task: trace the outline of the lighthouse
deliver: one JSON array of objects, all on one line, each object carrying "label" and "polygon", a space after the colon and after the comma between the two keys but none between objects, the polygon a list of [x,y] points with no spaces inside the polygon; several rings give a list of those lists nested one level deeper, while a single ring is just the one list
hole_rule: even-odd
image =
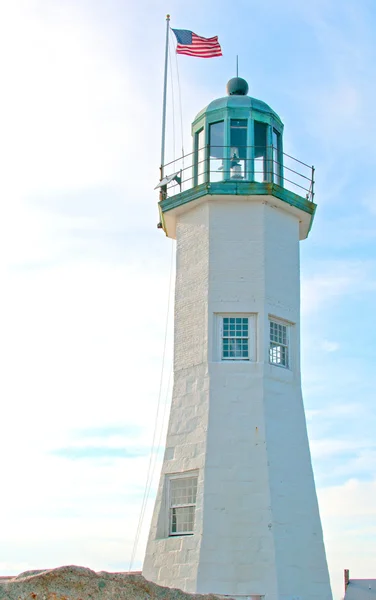
[{"label": "lighthouse", "polygon": [[193,150],[189,156],[165,167],[160,187],[160,224],[167,236],[176,240],[176,280],[174,326],[174,388],[163,463],[142,574],[158,584],[194,593],[210,593],[247,600],[332,600],[331,591],[309,447],[301,388],[300,357],[300,282],[299,243],[308,236],[315,213],[313,168],[283,153],[283,122],[267,104],[249,96],[247,82],[238,76],[227,83],[227,95],[213,101],[198,113],[192,124]]}]

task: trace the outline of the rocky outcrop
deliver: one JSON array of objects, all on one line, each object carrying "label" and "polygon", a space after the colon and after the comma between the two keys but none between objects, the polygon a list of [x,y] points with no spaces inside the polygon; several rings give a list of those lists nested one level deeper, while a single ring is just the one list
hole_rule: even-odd
[{"label": "rocky outcrop", "polygon": [[0,600],[150,600],[217,600],[215,595],[193,595],[185,593],[180,590],[161,587],[146,580],[139,574],[95,572],[87,568],[72,566],[65,566],[59,568],[41,571],[29,571],[12,578],[0,578]]}]

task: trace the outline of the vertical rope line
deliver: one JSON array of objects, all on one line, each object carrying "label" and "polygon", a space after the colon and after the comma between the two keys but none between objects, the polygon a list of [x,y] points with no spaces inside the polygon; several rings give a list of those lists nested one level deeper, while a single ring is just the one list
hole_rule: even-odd
[{"label": "vertical rope line", "polygon": [[174,248],[173,242],[171,242],[171,253],[170,266],[169,285],[165,327],[164,341],[162,359],[161,371],[157,407],[155,417],[153,436],[149,459],[147,475],[144,493],[134,542],[129,565],[129,571],[131,571],[137,549],[144,516],[153,477],[153,457],[155,453],[155,444],[157,436],[158,420],[160,410],[162,391],[166,351],[169,316],[170,312],[172,279]]},{"label": "vertical rope line", "polygon": [[157,448],[160,449],[161,447],[162,441],[162,437],[164,430],[166,416],[167,412],[168,402],[170,394],[170,387],[172,379],[173,369],[171,366],[167,387],[165,402],[163,412],[159,439]]},{"label": "vertical rope line", "polygon": [[[161,445],[161,443],[167,407],[168,395],[171,379],[172,371],[172,367],[170,371],[166,392],[166,396],[160,428],[160,433],[158,443],[155,447],[154,459],[148,486],[146,502],[144,509],[145,513],[147,502],[151,488],[154,476],[158,455],[158,451]],[[173,268],[174,246],[172,241],[171,255],[170,270],[169,293],[168,305],[170,306],[171,302],[172,276],[173,274]],[[167,317],[165,336],[165,340],[167,339],[168,325],[169,320]]]}]

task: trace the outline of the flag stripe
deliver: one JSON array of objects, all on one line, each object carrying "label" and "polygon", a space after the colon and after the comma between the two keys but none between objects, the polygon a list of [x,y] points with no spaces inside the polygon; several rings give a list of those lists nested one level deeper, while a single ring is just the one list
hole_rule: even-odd
[{"label": "flag stripe", "polygon": [[199,57],[204,58],[210,58],[216,56],[222,56],[222,52],[219,50],[214,52],[206,53],[202,53],[204,52],[197,53],[197,51],[193,51],[188,49],[184,49],[178,48],[177,51],[178,54],[183,54],[191,56]]},{"label": "flag stripe", "polygon": [[[221,48],[216,35],[210,38],[206,38],[199,36],[194,33],[187,30],[173,30],[177,39],[176,53],[179,54],[204,58],[208,58],[222,56]],[[180,43],[179,39],[183,42],[189,42],[187,43]]]},{"label": "flag stripe", "polygon": [[202,52],[207,52],[220,51],[221,49],[217,47],[210,47],[208,48],[204,46],[194,47],[191,45],[178,45],[179,49],[187,49],[191,50],[195,52],[200,51],[198,52],[204,51]]}]

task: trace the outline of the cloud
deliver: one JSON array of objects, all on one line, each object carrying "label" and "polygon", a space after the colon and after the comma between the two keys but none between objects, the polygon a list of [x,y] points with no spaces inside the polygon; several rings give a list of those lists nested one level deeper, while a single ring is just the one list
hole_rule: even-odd
[{"label": "cloud", "polygon": [[307,420],[312,420],[316,419],[319,420],[325,417],[326,421],[332,421],[336,423],[343,419],[353,419],[360,416],[364,420],[366,413],[364,404],[360,403],[347,403],[336,404],[330,403],[319,409],[317,408],[306,410],[306,416]]},{"label": "cloud", "polygon": [[336,342],[332,342],[327,340],[323,340],[322,345],[322,349],[326,352],[330,353],[335,352],[340,349],[340,344]]},{"label": "cloud", "polygon": [[374,501],[376,490],[376,481],[373,479],[369,481],[361,481],[353,477],[340,485],[318,488],[318,495],[323,528],[325,536],[326,552],[331,571],[333,594],[334,599],[342,597],[343,583],[343,568],[350,568],[350,577],[359,578],[369,578],[374,576],[374,566],[376,559],[376,550],[374,542],[376,529],[376,505]]},{"label": "cloud", "polygon": [[5,561],[0,563],[0,571],[3,576],[12,576],[17,575],[28,570],[36,570],[39,568],[35,565],[33,566],[28,562],[15,561],[13,562]]},{"label": "cloud", "polygon": [[371,215],[376,216],[376,194],[374,190],[370,190],[365,199],[363,199],[362,204],[368,210]]},{"label": "cloud", "polygon": [[71,432],[71,436],[76,439],[91,438],[112,438],[114,437],[123,439],[127,437],[134,437],[140,434],[140,426],[131,426],[125,423],[122,425],[111,425],[88,427],[84,427],[72,430]]},{"label": "cloud", "polygon": [[315,272],[309,275],[303,274],[301,294],[302,298],[301,304],[303,317],[319,311],[325,307],[326,311],[334,306],[345,296],[350,296],[361,293],[374,292],[376,288],[376,280],[374,276],[375,272],[376,263],[372,261],[342,260],[332,261],[334,260],[316,260],[314,266]]},{"label": "cloud", "polygon": [[118,458],[123,459],[135,458],[135,457],[147,455],[149,451],[146,449],[141,449],[137,450],[126,447],[109,447],[103,446],[99,447],[87,446],[78,446],[74,447],[59,448],[49,452],[53,455],[71,460],[89,459],[94,460]]},{"label": "cloud", "polygon": [[[349,479],[342,485],[325,488],[320,490],[320,498],[322,506],[322,514],[326,516],[337,518],[341,517],[345,518],[347,527],[350,524],[356,525],[354,519],[359,518],[363,521],[368,517],[375,518],[374,525],[376,527],[376,504],[374,500],[376,493],[376,480],[366,481],[360,481],[357,478]],[[341,498],[340,504],[337,498]]]}]

